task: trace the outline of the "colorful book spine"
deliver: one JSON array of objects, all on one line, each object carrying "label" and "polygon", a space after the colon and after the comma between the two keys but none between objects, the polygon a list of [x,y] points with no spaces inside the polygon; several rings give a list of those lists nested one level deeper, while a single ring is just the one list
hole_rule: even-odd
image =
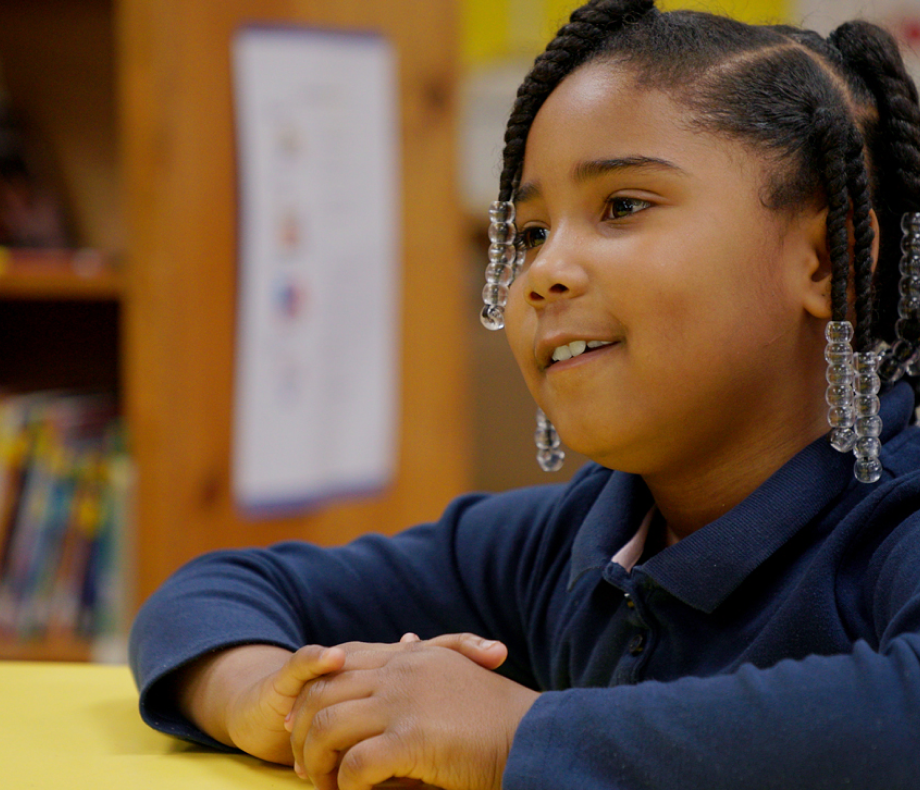
[{"label": "colorful book spine", "polygon": [[125,629],[125,616],[129,608],[125,598],[125,545],[130,528],[132,469],[125,448],[124,432],[112,397],[106,395],[46,392],[0,397],[0,636],[23,641],[52,637],[105,638]]}]

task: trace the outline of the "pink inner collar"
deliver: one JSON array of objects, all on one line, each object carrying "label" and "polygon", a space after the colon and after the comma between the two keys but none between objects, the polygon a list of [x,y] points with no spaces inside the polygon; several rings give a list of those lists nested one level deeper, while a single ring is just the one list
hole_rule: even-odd
[{"label": "pink inner collar", "polygon": [[612,561],[620,565],[629,573],[642,556],[647,538],[650,526],[657,512],[657,506],[653,505],[643,520],[639,528],[632,538],[612,557]]}]

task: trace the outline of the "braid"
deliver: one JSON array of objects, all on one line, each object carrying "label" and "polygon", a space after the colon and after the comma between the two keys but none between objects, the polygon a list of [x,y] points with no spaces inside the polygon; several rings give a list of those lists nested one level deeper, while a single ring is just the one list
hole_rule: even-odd
[{"label": "braid", "polygon": [[872,336],[874,299],[872,247],[875,235],[872,225],[870,212],[872,208],[869,180],[864,158],[862,137],[853,126],[850,149],[847,155],[848,191],[852,205],[854,238],[854,270],[856,301],[856,325],[855,346],[857,351],[870,351],[874,345]]},{"label": "braid", "polygon": [[849,238],[847,222],[850,208],[846,156],[848,151],[847,136],[839,116],[823,106],[815,112],[814,122],[824,184],[827,195],[828,208],[827,227],[827,241],[832,270],[831,291],[832,316],[834,321],[847,321],[849,269]]},{"label": "braid", "polygon": [[506,130],[503,157],[504,164],[500,180],[499,200],[505,201],[512,200],[519,183],[527,136],[534,118],[546,99],[562,79],[600,50],[610,34],[626,24],[634,23],[654,9],[654,0],[593,0],[574,11],[569,22],[562,27],[543,53],[537,57],[531,70],[519,88]]},{"label": "braid", "polygon": [[843,24],[829,36],[829,40],[841,53],[843,60],[851,71],[857,74],[871,94],[877,107],[878,119],[867,136],[876,175],[876,203],[881,231],[881,245],[877,277],[881,331],[890,341],[897,316],[899,247],[901,238],[900,221],[902,213],[920,211],[920,112],[917,89],[905,69],[896,43],[884,30],[865,22],[857,21]]},{"label": "braid", "polygon": [[[872,247],[875,236],[871,221],[872,189],[864,151],[865,141],[857,118],[851,118],[853,111],[849,110],[845,116],[839,116],[836,122],[845,126],[849,142],[844,160],[847,167],[847,193],[853,218],[853,239],[854,243],[853,268],[856,299],[856,349],[862,351],[870,350],[874,346],[872,334],[875,302]],[[843,83],[831,84],[830,101],[845,106],[864,104],[871,99],[866,85],[848,66],[842,52],[829,41],[813,31],[777,25],[774,29],[813,52],[830,67],[831,71]],[[840,302],[842,283],[838,282],[832,303],[845,308],[836,310],[836,316],[846,313],[845,302]]]}]

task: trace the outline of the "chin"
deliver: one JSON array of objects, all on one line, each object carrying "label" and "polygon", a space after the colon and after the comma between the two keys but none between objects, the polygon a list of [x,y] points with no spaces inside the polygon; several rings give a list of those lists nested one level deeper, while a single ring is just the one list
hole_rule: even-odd
[{"label": "chin", "polygon": [[641,461],[643,446],[647,455],[648,448],[644,442],[640,442],[634,437],[628,437],[618,433],[599,434],[596,428],[592,430],[583,425],[575,426],[563,424],[559,426],[554,422],[561,440],[566,447],[609,469],[640,474],[642,465]]}]

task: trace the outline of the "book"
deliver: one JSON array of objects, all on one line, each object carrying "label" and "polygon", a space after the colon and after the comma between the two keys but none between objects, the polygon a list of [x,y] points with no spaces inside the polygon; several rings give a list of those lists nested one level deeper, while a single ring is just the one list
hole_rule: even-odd
[{"label": "book", "polygon": [[124,429],[112,396],[92,393],[46,392],[0,397],[0,622],[0,634],[19,640],[75,636],[90,639],[125,627],[125,612],[123,568],[133,475],[125,447]]}]

